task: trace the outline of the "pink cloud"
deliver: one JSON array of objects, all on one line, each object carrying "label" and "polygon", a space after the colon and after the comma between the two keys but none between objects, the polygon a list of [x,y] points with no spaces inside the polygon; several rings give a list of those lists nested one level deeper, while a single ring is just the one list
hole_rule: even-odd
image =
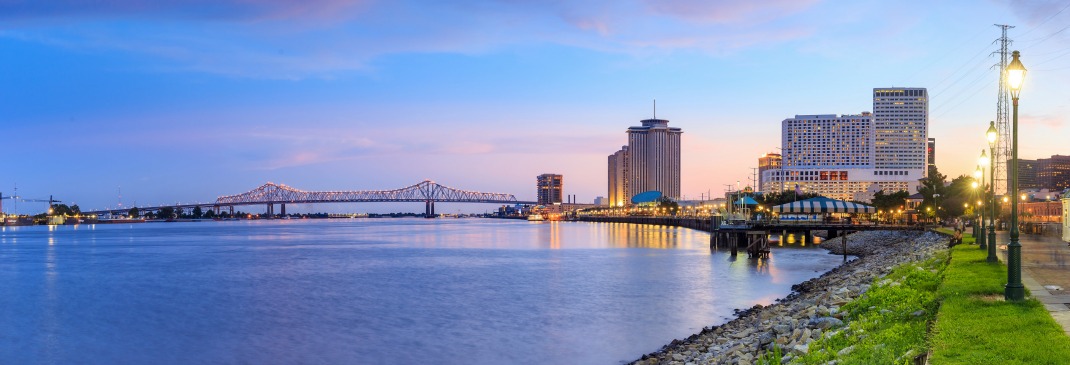
[{"label": "pink cloud", "polygon": [[767,22],[808,9],[816,4],[819,0],[772,0],[768,1],[682,0],[644,0],[645,4],[654,12],[694,21],[720,23]]},{"label": "pink cloud", "polygon": [[1022,124],[1036,126],[1040,126],[1052,128],[1062,128],[1065,124],[1065,119],[1063,116],[1051,115],[1021,115],[1020,120]]},{"label": "pink cloud", "polygon": [[478,54],[517,44],[548,43],[607,52],[633,54],[653,51],[694,50],[717,54],[758,45],[779,43],[809,36],[814,31],[808,23],[780,22],[813,7],[815,0],[797,1],[777,0],[771,4],[758,5],[720,1],[709,3],[676,0],[667,3],[632,0],[616,2],[538,2],[493,0],[471,3],[400,1],[383,2],[335,0],[290,1],[212,0],[190,0],[163,2],[144,0],[117,0],[98,2],[68,0],[60,3],[14,2],[5,4],[0,0],[0,24],[8,25],[0,37],[17,38],[73,48],[90,48],[149,54],[162,60],[151,66],[156,71],[193,71],[252,77],[295,79],[310,77],[332,77],[332,72],[367,71],[372,60],[385,55],[412,53],[445,53]]},{"label": "pink cloud", "polygon": [[81,18],[108,17],[129,17],[192,18],[208,20],[248,20],[271,19],[334,18],[351,11],[359,10],[367,4],[369,0],[305,0],[301,1],[279,0],[188,0],[166,1],[142,0],[112,0],[98,1],[76,0],[47,1],[9,0],[0,2],[0,19]]}]

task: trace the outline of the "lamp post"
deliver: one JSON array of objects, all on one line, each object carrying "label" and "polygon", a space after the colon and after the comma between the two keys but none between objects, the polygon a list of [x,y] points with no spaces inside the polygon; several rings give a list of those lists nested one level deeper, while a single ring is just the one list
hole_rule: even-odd
[{"label": "lamp post", "polygon": [[[1011,182],[1009,192],[1018,193],[1019,183],[1018,172],[1018,105],[1021,88],[1027,71],[1019,59],[1020,55],[1019,51],[1013,51],[1012,60],[1005,70],[1005,76],[1012,98],[1012,124],[1012,144],[1011,169],[1009,178]],[[1019,241],[1018,216],[1018,199],[1013,199],[1011,207],[1010,228],[1007,260],[1008,264],[1008,282],[1005,287],[1005,299],[1009,301],[1020,301],[1024,299],[1024,287],[1021,280],[1021,245]]]},{"label": "lamp post", "polygon": [[[990,181],[989,186],[992,190],[992,196],[989,202],[990,212],[989,217],[990,221],[988,225],[988,239],[989,245],[988,249],[987,262],[992,263],[999,262],[996,255],[995,222],[996,213],[995,208],[996,203],[995,199],[994,180],[994,163],[989,163],[990,171]],[[998,137],[998,132],[994,124],[994,121],[990,121],[990,126],[986,133],[989,146],[989,154],[993,159],[995,156],[994,151]]]},{"label": "lamp post", "polygon": [[[974,174],[980,183],[981,190],[980,188],[981,199],[985,200],[986,192],[984,182],[984,171],[981,166],[987,165],[987,157],[983,149],[979,162],[980,166],[977,167]],[[984,250],[987,249],[985,222],[985,211],[982,205],[979,205],[978,208],[981,209],[980,214],[980,234],[976,238],[980,249]]]}]

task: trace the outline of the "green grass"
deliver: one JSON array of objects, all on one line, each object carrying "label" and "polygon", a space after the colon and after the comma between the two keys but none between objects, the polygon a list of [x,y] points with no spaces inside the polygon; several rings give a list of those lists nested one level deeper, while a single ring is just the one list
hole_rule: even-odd
[{"label": "green grass", "polygon": [[969,246],[956,246],[952,251],[952,261],[944,273],[944,280],[938,291],[942,301],[931,336],[931,364],[1070,364],[1070,340],[1042,305],[1035,299],[1018,302],[1003,302],[1003,286],[1006,281],[1006,267],[1000,264],[987,264],[985,252]]},{"label": "green grass", "polygon": [[[962,244],[971,245],[976,243],[976,238],[969,232],[972,232],[972,229],[966,229],[962,235]],[[954,230],[949,228],[937,228],[936,231],[942,232],[950,235],[954,233]]]},{"label": "green grass", "polygon": [[[1002,300],[1006,274],[1005,265],[986,263],[987,252],[970,245],[957,245],[951,250],[924,262],[901,265],[886,277],[878,278],[866,294],[844,306],[846,326],[810,344],[808,353],[793,359],[792,364],[823,364],[835,359],[840,364],[911,364],[917,355],[930,351],[929,364],[1070,364],[1070,339],[1035,298],[1020,302],[1006,302]],[[762,355],[758,361],[763,364],[780,364],[781,349]],[[973,243],[973,237],[964,233],[964,243]],[[919,310],[925,310],[920,316],[913,315]],[[953,231],[941,228],[946,234]]]},{"label": "green grass", "polygon": [[[845,319],[846,327],[830,331],[836,334],[815,341],[810,344],[808,354],[793,359],[792,364],[823,364],[835,359],[839,364],[910,364],[916,355],[923,353],[927,350],[927,326],[934,319],[938,304],[936,293],[941,281],[942,271],[948,261],[945,253],[924,262],[900,265],[888,275],[878,279],[865,295],[845,305],[841,309],[846,312]],[[766,363],[780,363],[771,361],[773,356],[766,356],[761,359]]]}]

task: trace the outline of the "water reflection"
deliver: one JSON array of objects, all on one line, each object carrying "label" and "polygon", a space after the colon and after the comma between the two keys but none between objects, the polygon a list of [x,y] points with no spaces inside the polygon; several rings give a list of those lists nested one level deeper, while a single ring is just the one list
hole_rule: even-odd
[{"label": "water reflection", "polygon": [[736,309],[767,303],[790,292],[790,285],[816,276],[839,263],[821,250],[777,246],[769,258],[753,259],[709,247],[709,234],[684,228],[608,223],[502,221],[498,220],[355,219],[323,221],[222,222],[87,226],[79,229],[38,227],[0,234],[0,241],[21,243],[0,245],[0,293],[17,293],[0,297],[1,312],[0,363],[227,363],[238,357],[251,363],[392,363],[463,363],[467,364],[610,363],[632,360],[667,343],[720,323]]}]

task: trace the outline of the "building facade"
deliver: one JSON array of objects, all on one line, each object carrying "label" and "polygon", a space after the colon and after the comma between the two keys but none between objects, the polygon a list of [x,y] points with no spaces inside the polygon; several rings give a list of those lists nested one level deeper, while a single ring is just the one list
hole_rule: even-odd
[{"label": "building facade", "polygon": [[928,103],[927,90],[923,88],[874,88],[873,93],[873,111],[874,145],[873,163],[875,169],[921,171],[923,178],[926,173],[928,131]]},{"label": "building facade", "polygon": [[935,138],[928,138],[927,147],[927,164],[929,169],[936,167],[935,161],[935,157],[936,143]]},{"label": "building facade", "polygon": [[537,176],[537,201],[539,205],[550,205],[562,203],[563,191],[563,176],[558,174],[542,174]]},{"label": "building facade", "polygon": [[[1042,187],[1038,184],[1037,177],[1037,168],[1038,160],[1030,160],[1018,159],[1018,185],[1019,189],[1039,189]],[[1007,161],[1007,166],[1011,166],[1012,159]]]},{"label": "building facade", "polygon": [[620,150],[608,156],[608,205],[616,207],[626,206],[630,197],[628,186],[628,166],[629,161],[628,146],[622,146]]},{"label": "building facade", "polygon": [[782,121],[782,168],[765,170],[761,175],[763,192],[782,191],[806,191],[841,200],[861,200],[873,194],[866,192],[875,186],[886,192],[904,191],[915,193],[920,179],[925,178],[930,158],[927,125],[928,106],[926,88],[878,88],[873,91],[873,113],[865,112],[855,115],[820,114],[816,115],[797,115]]},{"label": "building facade", "polygon": [[[780,154],[772,153],[768,153],[758,159],[758,168],[759,176],[762,176],[765,172],[770,170],[781,169],[782,165],[782,157]],[[765,191],[764,185],[765,181],[759,178],[759,191]],[[781,187],[779,190],[783,190]]]},{"label": "building facade", "polygon": [[681,154],[680,144],[682,129],[668,126],[669,121],[661,119],[648,119],[641,121],[641,126],[630,127],[626,132],[628,136],[628,150],[627,183],[628,197],[647,191],[659,191],[664,196],[675,199],[680,198],[680,158]]},{"label": "building facade", "polygon": [[1054,155],[1046,159],[1038,159],[1037,178],[1037,182],[1040,187],[1055,190],[1064,190],[1070,188],[1070,156]]},{"label": "building facade", "polygon": [[1030,160],[1019,159],[1018,169],[1019,189],[1035,189],[1062,190],[1070,188],[1070,156],[1054,155],[1049,158]]}]

